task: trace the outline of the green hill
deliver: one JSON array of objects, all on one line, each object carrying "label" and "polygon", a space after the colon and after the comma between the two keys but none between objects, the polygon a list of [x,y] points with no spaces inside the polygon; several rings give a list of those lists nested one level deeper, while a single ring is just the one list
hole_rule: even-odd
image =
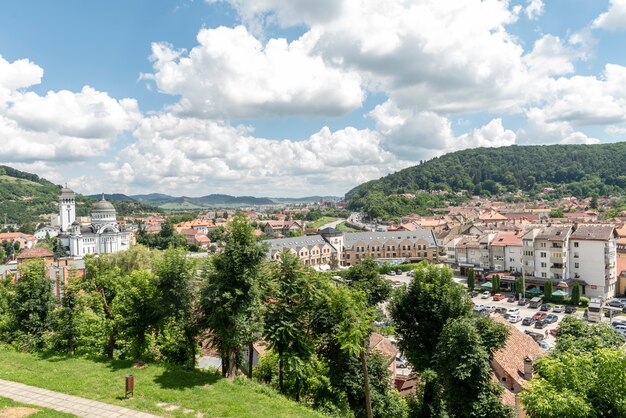
[{"label": "green hill", "polygon": [[[22,224],[26,223],[47,221],[41,215],[58,212],[58,202],[61,186],[57,185],[34,174],[23,172],[7,166],[0,166],[0,221],[4,222],[5,213],[8,223]],[[112,200],[113,204],[116,208],[119,216],[150,212],[159,212],[160,210],[152,206],[133,200]],[[91,207],[97,200],[77,193],[76,202],[77,216],[90,215]]]},{"label": "green hill", "polygon": [[[479,148],[460,151],[444,155],[361,185],[349,191],[346,195],[350,208],[363,210],[381,217],[401,216],[415,209],[426,209],[440,205],[452,196],[438,197],[419,192],[443,191],[448,192],[465,191],[469,194],[485,196],[496,195],[522,190],[532,197],[546,188],[556,189],[550,194],[554,197],[567,196],[587,197],[594,195],[624,194],[626,190],[626,174],[623,169],[626,158],[626,142],[591,145],[512,146],[496,148]],[[417,193],[418,197],[413,204],[406,203],[409,199],[396,198],[381,202],[381,197],[402,193]]]}]

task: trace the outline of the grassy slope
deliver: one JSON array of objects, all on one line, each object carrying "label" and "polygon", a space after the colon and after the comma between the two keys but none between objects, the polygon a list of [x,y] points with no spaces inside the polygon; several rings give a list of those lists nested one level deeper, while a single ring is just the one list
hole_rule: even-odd
[{"label": "grassy slope", "polygon": [[0,417],[4,416],[3,413],[6,408],[19,407],[26,407],[35,408],[41,411],[31,415],[28,415],[29,418],[67,418],[74,417],[74,415],[60,412],[49,409],[31,405],[15,402],[9,399],[0,397]]},{"label": "grassy slope", "polygon": [[337,225],[336,229],[343,232],[362,232],[361,230],[355,229],[350,227],[346,225],[346,222],[342,222]]},{"label": "grassy slope", "polygon": [[[186,408],[205,413],[205,417],[215,416],[226,417],[320,417],[316,412],[288,400],[264,386],[243,380],[230,382],[208,372],[186,370],[175,366],[167,366],[159,364],[150,364],[142,369],[134,369],[130,361],[96,361],[79,358],[57,357],[48,357],[5,350],[0,350],[0,378],[135,409],[151,412],[164,416],[179,417],[190,417],[182,411]],[[135,395],[133,400],[124,400],[124,376],[132,373],[135,377]],[[179,404],[180,409],[170,412],[164,411],[157,403]]]},{"label": "grassy slope", "polygon": [[338,218],[324,216],[324,217],[321,218],[313,222],[307,222],[306,224],[306,228],[319,228],[324,225],[328,223],[336,221]]}]

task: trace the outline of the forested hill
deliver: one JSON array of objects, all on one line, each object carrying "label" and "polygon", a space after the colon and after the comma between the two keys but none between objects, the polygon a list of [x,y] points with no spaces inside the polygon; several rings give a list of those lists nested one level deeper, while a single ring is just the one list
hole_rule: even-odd
[{"label": "forested hill", "polygon": [[355,209],[363,207],[368,194],[379,192],[386,196],[401,193],[415,193],[420,190],[426,191],[441,190],[455,192],[466,190],[471,194],[482,195],[493,195],[509,191],[513,192],[520,189],[531,194],[541,191],[546,187],[555,188],[557,194],[585,197],[597,194],[621,194],[626,192],[626,173],[623,168],[626,157],[626,142],[591,145],[512,146],[496,148],[482,148],[470,149],[447,154],[420,164],[363,184],[349,191],[346,195],[351,207]]},{"label": "forested hill", "polygon": [[[32,222],[37,223],[44,220],[41,215],[58,212],[58,202],[61,186],[57,185],[34,174],[23,172],[7,166],[0,166],[0,222],[4,222],[5,215],[8,222],[22,224]],[[119,216],[131,214],[160,211],[152,206],[133,201],[129,202],[113,201]],[[97,200],[81,195],[77,195],[77,216],[90,215],[92,205]]]}]

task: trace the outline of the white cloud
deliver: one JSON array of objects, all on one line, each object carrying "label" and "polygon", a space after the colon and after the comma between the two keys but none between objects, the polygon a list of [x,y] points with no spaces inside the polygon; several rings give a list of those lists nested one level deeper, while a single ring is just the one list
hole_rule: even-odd
[{"label": "white cloud", "polygon": [[132,99],[116,100],[105,94],[87,86],[77,93],[64,90],[58,92],[50,91],[44,96],[28,91],[24,91],[27,87],[40,83],[43,72],[41,68],[27,60],[18,60],[11,63],[0,57],[0,144],[0,160],[7,163],[18,162],[51,161],[78,161],[104,154],[114,140],[125,131],[132,128],[141,116],[136,101]]},{"label": "white cloud", "polygon": [[626,121],[626,91],[624,87],[626,83],[626,67],[613,64],[607,64],[601,77],[587,76],[574,76],[570,78],[558,78],[544,94],[545,104],[541,110],[546,121],[565,121],[577,125],[605,125],[618,123]]},{"label": "white cloud", "polygon": [[121,151],[114,164],[104,164],[99,167],[108,172],[112,181],[128,190],[152,189],[158,183],[159,190],[177,194],[189,193],[195,195],[215,192],[262,195],[270,192],[282,195],[325,194],[332,193],[343,194],[347,189],[367,180],[379,177],[391,171],[408,166],[409,162],[400,160],[381,147],[379,133],[369,130],[358,130],[350,127],[334,132],[324,128],[303,141],[275,140],[253,137],[248,127],[232,127],[225,123],[195,118],[180,118],[172,114],[164,114],[144,119],[135,132],[136,142]]},{"label": "white cloud", "polygon": [[593,25],[594,27],[601,28],[608,30],[621,30],[626,29],[626,0],[610,0],[610,5],[608,10],[600,15],[594,20]]},{"label": "white cloud", "polygon": [[543,0],[527,0],[527,5],[524,11],[529,20],[534,20],[543,14],[545,5]]},{"label": "white cloud", "polygon": [[316,40],[316,36],[312,31],[290,44],[284,39],[271,39],[264,45],[242,26],[233,28],[202,29],[197,35],[198,45],[189,52],[175,50],[165,44],[152,44],[155,73],[147,78],[153,78],[162,92],[183,97],[171,110],[182,115],[213,118],[250,118],[297,115],[337,116],[360,107],[364,96],[359,75],[352,71],[344,71],[328,66],[321,57],[312,55],[310,51]]},{"label": "white cloud", "polygon": [[565,74],[574,72],[574,66],[572,60],[577,57],[577,52],[570,47],[565,45],[558,36],[548,35],[544,35],[534,43],[532,51],[524,56],[524,60],[535,73],[539,74],[554,75]]},{"label": "white cloud", "polygon": [[470,132],[458,136],[454,135],[449,120],[432,112],[427,112],[398,108],[393,102],[389,101],[376,107],[370,114],[376,122],[376,126],[383,136],[382,146],[398,155],[414,160],[428,158],[450,152],[473,147],[496,147],[516,144],[516,135],[513,131],[504,129],[501,118],[494,119],[485,125]]},{"label": "white cloud", "polygon": [[526,113],[528,122],[526,128],[518,132],[519,142],[523,144],[552,144],[556,143],[567,144],[591,144],[600,143],[599,139],[588,136],[582,132],[574,130],[568,121],[551,121],[547,120],[545,110],[537,108],[531,108]]}]

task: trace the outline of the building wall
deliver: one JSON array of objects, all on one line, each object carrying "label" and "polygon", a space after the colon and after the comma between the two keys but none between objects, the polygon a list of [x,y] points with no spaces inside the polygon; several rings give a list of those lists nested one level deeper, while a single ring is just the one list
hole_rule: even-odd
[{"label": "building wall", "polygon": [[[586,296],[591,297],[600,297],[604,299],[615,296],[616,288],[615,247],[614,242],[585,240],[570,240],[570,267],[571,277],[575,279],[578,278],[590,284],[586,288]],[[605,278],[611,275],[611,279],[607,282]],[[604,251],[608,248],[608,254]]]}]

